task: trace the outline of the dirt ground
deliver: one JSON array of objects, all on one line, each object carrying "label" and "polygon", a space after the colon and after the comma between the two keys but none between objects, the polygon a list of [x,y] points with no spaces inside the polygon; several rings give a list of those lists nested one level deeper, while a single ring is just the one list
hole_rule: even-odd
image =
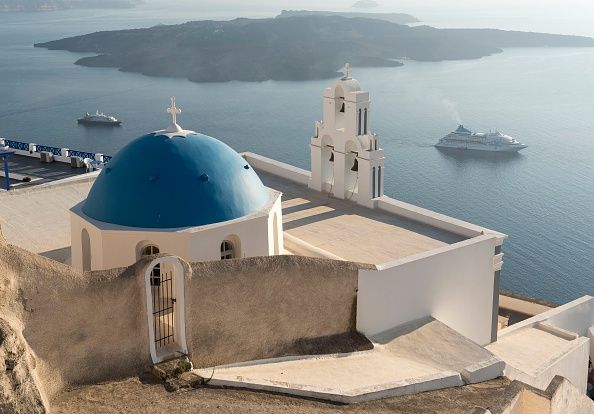
[{"label": "dirt ground", "polygon": [[162,384],[148,376],[73,389],[61,394],[52,404],[52,414],[79,414],[98,413],[102,414],[123,413],[155,413],[182,414],[207,412],[230,413],[302,413],[306,414],[323,413],[380,413],[467,414],[472,412],[475,407],[487,408],[501,399],[510,380],[501,378],[478,384],[371,402],[352,405],[340,405],[267,393],[238,390],[205,387],[170,393],[165,390]]}]

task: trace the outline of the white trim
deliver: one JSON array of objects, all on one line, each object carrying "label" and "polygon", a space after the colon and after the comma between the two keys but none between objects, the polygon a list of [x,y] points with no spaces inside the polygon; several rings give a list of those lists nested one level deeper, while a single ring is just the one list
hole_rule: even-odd
[{"label": "white trim", "polygon": [[155,259],[146,267],[144,281],[145,285],[147,316],[147,321],[149,333],[149,345],[151,357],[153,363],[158,363],[172,356],[171,354],[167,355],[158,355],[155,346],[155,336],[153,320],[153,313],[152,294],[150,286],[150,275],[153,268],[158,264],[171,263],[174,267],[174,274],[177,293],[176,302],[178,306],[175,313],[175,330],[178,340],[175,342],[179,347],[178,351],[183,354],[187,354],[187,345],[185,327],[185,277],[183,267],[179,259],[172,257],[164,257]]}]

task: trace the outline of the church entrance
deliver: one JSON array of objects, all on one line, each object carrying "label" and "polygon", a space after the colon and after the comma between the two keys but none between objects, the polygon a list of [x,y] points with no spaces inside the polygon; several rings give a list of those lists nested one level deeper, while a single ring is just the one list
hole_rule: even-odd
[{"label": "church entrance", "polygon": [[173,276],[172,271],[161,271],[161,265],[156,265],[151,272],[150,282],[151,286],[153,307],[153,317],[155,336],[155,346],[158,350],[175,342],[175,314],[176,300],[173,289]]},{"label": "church entrance", "polygon": [[178,260],[172,257],[156,258],[147,268],[145,281],[146,285],[150,348],[151,356],[155,363],[187,354],[185,332],[184,303],[183,268]]}]

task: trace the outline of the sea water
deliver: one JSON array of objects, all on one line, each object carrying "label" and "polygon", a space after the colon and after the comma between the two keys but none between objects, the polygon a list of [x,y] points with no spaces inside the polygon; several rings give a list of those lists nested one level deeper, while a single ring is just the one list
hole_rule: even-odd
[{"label": "sea water", "polygon": [[[354,75],[372,96],[371,129],[378,134],[386,156],[385,191],[387,195],[509,234],[504,246],[503,289],[562,303],[594,291],[594,48],[509,49],[500,54],[476,60],[429,63],[407,62],[403,68],[354,69]],[[178,120],[182,126],[217,137],[239,151],[252,151],[309,169],[309,141],[315,121],[321,118],[322,91],[332,81],[280,82],[200,84],[181,79],[155,78],[110,69],[81,67],[73,64],[83,54],[32,48],[33,43],[101,30],[152,26],[221,15],[202,16],[155,13],[151,8],[133,11],[77,11],[0,14],[0,136],[23,141],[113,154],[138,135],[168,126],[168,98],[174,94],[183,111]],[[440,151],[432,146],[460,123],[479,132],[497,128],[529,146],[516,155]],[[76,118],[98,109],[122,119],[123,127],[107,129],[90,128],[77,125]]]}]

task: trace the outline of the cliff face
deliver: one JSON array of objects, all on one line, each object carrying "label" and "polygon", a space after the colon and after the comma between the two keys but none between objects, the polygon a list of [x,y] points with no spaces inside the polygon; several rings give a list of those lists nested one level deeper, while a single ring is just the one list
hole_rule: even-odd
[{"label": "cliff face", "polygon": [[43,414],[48,412],[47,405],[42,396],[38,382],[34,373],[35,362],[21,333],[12,327],[7,320],[0,318],[0,413],[20,413]]},{"label": "cliff face", "polygon": [[75,8],[128,8],[133,7],[141,2],[141,0],[0,0],[0,12],[24,12],[47,11],[52,11]]}]

